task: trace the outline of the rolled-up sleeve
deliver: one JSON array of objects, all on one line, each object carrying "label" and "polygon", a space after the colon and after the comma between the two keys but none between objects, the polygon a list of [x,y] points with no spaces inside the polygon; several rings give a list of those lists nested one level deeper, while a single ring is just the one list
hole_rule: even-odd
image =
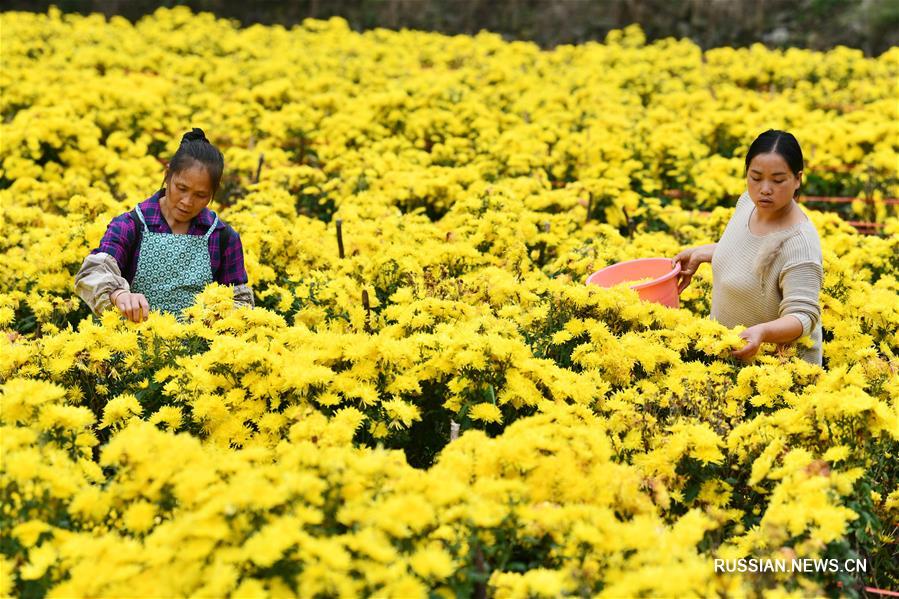
[{"label": "rolled-up sleeve", "polygon": [[820,263],[812,261],[808,261],[786,265],[781,272],[779,281],[782,297],[779,308],[780,317],[791,315],[798,319],[802,326],[803,330],[802,336],[808,336],[813,331],[820,321],[820,309],[819,296],[823,281],[823,269]]}]

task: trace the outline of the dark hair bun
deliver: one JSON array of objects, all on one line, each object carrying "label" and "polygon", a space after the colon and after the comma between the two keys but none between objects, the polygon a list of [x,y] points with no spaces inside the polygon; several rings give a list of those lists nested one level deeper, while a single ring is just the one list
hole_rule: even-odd
[{"label": "dark hair bun", "polygon": [[204,141],[208,143],[208,139],[206,138],[205,134],[202,129],[194,127],[191,131],[186,133],[182,138],[181,143],[192,141]]},{"label": "dark hair bun", "polygon": [[213,196],[219,187],[224,167],[224,158],[220,150],[213,145],[206,137],[202,129],[194,128],[192,130],[184,134],[177,150],[169,162],[165,180],[167,184],[171,175],[175,173],[179,173],[194,166],[198,163],[206,169],[211,179]]}]

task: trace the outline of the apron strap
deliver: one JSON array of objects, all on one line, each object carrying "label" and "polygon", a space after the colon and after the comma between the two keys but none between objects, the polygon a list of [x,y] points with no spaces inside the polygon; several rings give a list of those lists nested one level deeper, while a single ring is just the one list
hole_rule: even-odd
[{"label": "apron strap", "polygon": [[135,211],[140,221],[143,225],[144,229],[145,232],[149,232],[148,228],[141,210],[138,204],[136,207],[135,205]]},{"label": "apron strap", "polygon": [[216,226],[218,223],[218,217],[216,214],[213,224],[211,225],[204,238],[208,241],[214,231]]}]

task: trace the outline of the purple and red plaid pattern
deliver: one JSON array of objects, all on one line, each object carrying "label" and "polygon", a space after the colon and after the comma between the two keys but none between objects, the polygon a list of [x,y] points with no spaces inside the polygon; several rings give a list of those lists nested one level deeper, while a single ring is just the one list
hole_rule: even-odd
[{"label": "purple and red plaid pattern", "polygon": [[[90,253],[104,252],[114,257],[118,264],[123,277],[131,283],[135,274],[139,250],[137,246],[138,230],[132,217],[125,213],[114,218],[110,223],[98,247]],[[242,246],[238,233],[231,229],[227,237],[227,245],[222,252],[221,244],[222,236],[226,226],[220,219],[209,240],[209,250],[211,266],[214,280],[222,284],[236,285],[248,283],[248,277],[244,266]],[[162,214],[158,200],[165,194],[163,189],[139,204],[148,228],[151,232],[164,233],[173,233]],[[215,214],[206,207],[191,223],[187,234],[204,236],[215,219]]]}]

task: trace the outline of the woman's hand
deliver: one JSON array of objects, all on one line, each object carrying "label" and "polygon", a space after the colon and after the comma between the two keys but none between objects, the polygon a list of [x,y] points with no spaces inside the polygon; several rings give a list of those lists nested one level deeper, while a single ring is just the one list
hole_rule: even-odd
[{"label": "woman's hand", "polygon": [[752,359],[759,350],[761,345],[765,340],[765,324],[755,325],[746,329],[739,333],[739,337],[747,341],[746,345],[740,349],[732,351],[733,356],[744,361],[748,361]]},{"label": "woman's hand", "polygon": [[710,244],[686,249],[677,254],[672,261],[672,267],[680,262],[681,270],[678,276],[678,294],[682,293],[685,288],[689,285],[694,275],[701,264],[705,262],[711,262],[716,244]]},{"label": "woman's hand", "polygon": [[138,293],[132,293],[122,290],[113,291],[110,297],[112,302],[122,313],[125,317],[134,322],[138,323],[148,318],[149,310],[149,305],[145,295]]}]

